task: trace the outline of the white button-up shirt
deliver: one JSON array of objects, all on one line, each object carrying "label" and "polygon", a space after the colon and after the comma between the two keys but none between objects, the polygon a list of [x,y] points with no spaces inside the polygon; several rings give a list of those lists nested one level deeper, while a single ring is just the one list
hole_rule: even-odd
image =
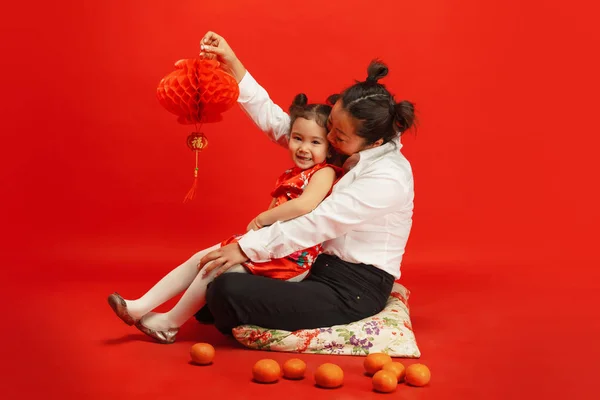
[{"label": "white button-up shirt", "polygon": [[[411,166],[400,151],[401,145],[397,139],[380,146],[362,151],[349,158],[343,166],[348,171],[334,186],[331,194],[326,198],[310,213],[285,222],[277,222],[270,226],[246,233],[239,241],[240,247],[253,262],[264,262],[274,258],[282,258],[296,251],[307,248],[319,243],[323,243],[324,252],[348,262],[370,264],[387,272],[396,278],[400,278],[400,266],[412,224],[414,190]],[[240,92],[238,102],[259,127],[276,143],[287,147],[291,118],[278,106],[273,103],[268,94],[247,72],[239,84]]]}]

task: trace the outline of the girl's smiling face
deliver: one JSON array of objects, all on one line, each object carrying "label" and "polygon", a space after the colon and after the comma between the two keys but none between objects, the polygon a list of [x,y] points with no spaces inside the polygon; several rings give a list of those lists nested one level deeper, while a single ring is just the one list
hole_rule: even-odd
[{"label": "girl's smiling face", "polygon": [[320,126],[316,121],[300,117],[295,120],[292,127],[292,131],[290,135],[288,148],[289,148],[291,157],[298,168],[305,169],[310,168],[325,161],[327,157],[328,149],[327,133],[326,129]]}]

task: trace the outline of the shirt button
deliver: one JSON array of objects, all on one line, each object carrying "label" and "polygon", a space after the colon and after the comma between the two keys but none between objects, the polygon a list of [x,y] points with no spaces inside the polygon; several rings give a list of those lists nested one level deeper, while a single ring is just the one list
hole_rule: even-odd
[{"label": "shirt button", "polygon": [[355,297],[358,299],[356,300],[360,300],[360,296]]}]

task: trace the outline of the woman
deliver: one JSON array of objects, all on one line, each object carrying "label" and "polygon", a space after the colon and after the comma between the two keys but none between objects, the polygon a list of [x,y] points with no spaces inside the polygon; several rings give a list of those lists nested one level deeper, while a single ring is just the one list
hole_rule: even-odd
[{"label": "woman", "polygon": [[[315,261],[309,277],[301,282],[284,282],[246,274],[223,274],[208,287],[207,304],[219,330],[227,334],[237,325],[252,324],[268,328],[295,330],[346,324],[375,314],[382,310],[390,294],[394,280],[400,277],[400,265],[412,223],[413,199],[413,179],[410,164],[400,152],[399,136],[413,125],[415,108],[407,100],[397,103],[389,92],[378,80],[388,74],[388,68],[381,62],[371,62],[366,80],[352,85],[341,93],[330,97],[333,106],[328,123],[328,141],[344,159],[345,176],[334,186],[332,194],[309,214],[286,222],[278,222],[268,227],[249,232],[236,243],[222,247],[205,255],[199,265],[205,275],[217,270],[217,274],[248,260],[258,263],[281,257],[322,242],[324,251]],[[262,130],[275,142],[285,146],[289,127],[289,116],[271,101],[267,93],[245,69],[225,40],[214,32],[208,32],[201,41],[201,57],[215,58],[230,70],[239,83],[241,105]]]}]

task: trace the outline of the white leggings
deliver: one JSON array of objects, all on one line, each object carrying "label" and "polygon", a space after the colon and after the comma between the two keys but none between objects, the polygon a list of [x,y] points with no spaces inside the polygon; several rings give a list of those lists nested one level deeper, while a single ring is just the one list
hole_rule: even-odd
[{"label": "white leggings", "polygon": [[[207,249],[202,250],[171,271],[158,282],[146,293],[139,299],[127,302],[128,310],[131,315],[137,319],[142,317],[157,307],[184,291],[185,292],[177,304],[168,312],[162,316],[171,327],[179,327],[203,307],[206,301],[206,289],[209,283],[213,280],[218,270],[213,271],[204,278],[198,269],[199,261],[208,253],[222,247],[218,244]],[[238,264],[230,268],[226,273],[249,273],[244,267]],[[289,280],[294,282],[303,280],[309,272],[308,271]]]}]

